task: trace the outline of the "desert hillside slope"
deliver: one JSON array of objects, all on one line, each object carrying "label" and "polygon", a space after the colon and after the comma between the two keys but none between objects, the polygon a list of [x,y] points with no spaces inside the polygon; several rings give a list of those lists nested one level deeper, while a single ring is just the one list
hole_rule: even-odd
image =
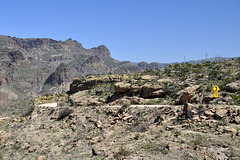
[{"label": "desert hillside slope", "polygon": [[[148,70],[134,73],[122,74],[95,74],[73,79],[69,91],[56,94],[44,94],[36,100],[26,100],[1,109],[0,122],[0,159],[58,159],[181,159],[240,159],[240,58],[234,60],[219,62],[207,62],[200,64],[192,64],[188,63],[171,65],[160,70]],[[218,97],[213,96],[215,84],[219,86]],[[48,107],[47,103],[58,102],[57,106]],[[7,80],[2,80],[2,83],[7,83]],[[65,69],[64,64],[61,68]]]}]

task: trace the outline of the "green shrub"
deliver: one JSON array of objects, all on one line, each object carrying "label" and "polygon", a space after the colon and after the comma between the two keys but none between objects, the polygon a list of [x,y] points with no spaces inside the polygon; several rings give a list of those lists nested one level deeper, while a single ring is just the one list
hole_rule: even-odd
[{"label": "green shrub", "polygon": [[240,71],[234,78],[234,79],[239,80],[240,80]]},{"label": "green shrub", "polygon": [[166,154],[164,155],[168,154],[169,151],[168,150],[164,150],[163,149],[162,154]]},{"label": "green shrub", "polygon": [[199,69],[193,69],[193,72],[196,73],[200,73],[203,72]]},{"label": "green shrub", "polygon": [[104,84],[100,84],[94,87],[89,90],[88,89],[88,94],[93,96],[97,96],[101,98],[106,98],[110,97],[115,93],[114,84],[115,83],[102,83]]},{"label": "green shrub", "polygon": [[233,79],[232,78],[228,78],[225,80],[225,84],[227,84],[233,82]]},{"label": "green shrub", "polygon": [[235,105],[239,105],[240,103],[240,95],[231,95],[231,96],[234,101],[234,103]]},{"label": "green shrub", "polygon": [[205,67],[207,67],[211,66],[211,62],[210,61],[206,61],[204,64]]}]

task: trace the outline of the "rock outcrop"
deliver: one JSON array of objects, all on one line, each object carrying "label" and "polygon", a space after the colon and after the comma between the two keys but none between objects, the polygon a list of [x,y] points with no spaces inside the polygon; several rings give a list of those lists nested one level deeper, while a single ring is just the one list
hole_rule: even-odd
[{"label": "rock outcrop", "polygon": [[164,88],[160,85],[154,85],[146,84],[142,86],[141,85],[140,92],[140,96],[145,98],[152,97],[158,97],[164,94],[164,91],[162,89]]},{"label": "rock outcrop", "polygon": [[61,63],[52,74],[49,75],[51,76],[49,76],[44,84],[45,85],[49,85],[53,87],[60,87],[61,85],[62,90],[67,90],[65,91],[69,90],[70,86],[70,85],[72,82],[72,78],[68,68],[64,63]]},{"label": "rock outcrop", "polygon": [[178,99],[176,103],[179,104],[185,104],[185,103],[193,101],[193,99],[192,99],[196,90],[201,86],[199,85],[192,85],[194,86],[190,86],[186,88],[185,89],[178,92],[178,93],[176,94],[180,96],[179,101]]},{"label": "rock outcrop", "polygon": [[131,87],[131,85],[132,84],[123,82],[119,82],[115,84],[114,87],[115,90],[117,94],[121,93],[125,94],[129,92]]},{"label": "rock outcrop", "polygon": [[127,77],[116,75],[107,75],[98,77],[91,76],[91,78],[84,79],[78,78],[74,79],[72,84],[70,86],[70,91],[68,92],[73,93],[77,93],[75,92],[91,89],[93,87],[98,85],[99,84],[111,82],[111,83],[118,82],[125,80]]},{"label": "rock outcrop", "polygon": [[235,82],[233,82],[226,85],[226,90],[229,92],[238,92],[236,91],[240,90],[240,84]]}]

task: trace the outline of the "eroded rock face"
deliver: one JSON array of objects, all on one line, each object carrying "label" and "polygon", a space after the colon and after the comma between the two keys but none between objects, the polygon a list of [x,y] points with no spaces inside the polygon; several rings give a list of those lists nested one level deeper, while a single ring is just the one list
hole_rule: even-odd
[{"label": "eroded rock face", "polygon": [[10,51],[8,54],[9,58],[10,58],[12,63],[18,63],[18,62],[26,60],[26,59],[20,51]]},{"label": "eroded rock face", "polygon": [[61,63],[56,69],[47,79],[45,83],[46,84],[50,84],[54,86],[57,85],[59,85],[65,82],[71,82],[72,80],[68,67],[63,63]]},{"label": "eroded rock face", "polygon": [[177,104],[184,104],[188,102],[191,102],[192,100],[193,95],[194,97],[194,92],[201,86],[199,85],[192,85],[194,86],[190,86],[186,88],[185,89],[178,92],[177,95],[179,95],[180,99],[179,97],[179,100],[177,100]]},{"label": "eroded rock face", "polygon": [[62,88],[62,90],[67,90],[65,91],[69,90],[70,86],[71,81],[72,83],[72,78],[68,68],[64,63],[61,63],[51,75],[49,76],[44,84],[45,85],[50,85],[54,87],[59,86],[63,87]]},{"label": "eroded rock face", "polygon": [[70,92],[72,93],[76,93],[76,92],[90,89],[95,86],[102,83],[106,83],[111,82],[109,83],[119,82],[125,80],[127,77],[115,75],[105,75],[107,76],[97,77],[87,78],[86,80],[82,80],[78,78],[74,79],[72,84],[70,86]]},{"label": "eroded rock face", "polygon": [[131,84],[129,83],[121,82],[117,82],[114,86],[114,88],[117,94],[118,93],[122,93],[125,94],[129,92],[127,91],[130,91]]},{"label": "eroded rock face", "polygon": [[236,91],[240,90],[240,84],[238,83],[233,82],[226,85],[226,90],[229,92],[238,92]]},{"label": "eroded rock face", "polygon": [[134,85],[132,85],[130,89],[130,93],[129,91],[130,95],[132,95],[139,94],[140,88],[140,86]]},{"label": "eroded rock face", "polygon": [[140,90],[140,96],[144,98],[152,97],[156,97],[160,96],[164,94],[164,91],[162,89],[164,88],[160,85],[154,85],[146,84],[142,86]]}]

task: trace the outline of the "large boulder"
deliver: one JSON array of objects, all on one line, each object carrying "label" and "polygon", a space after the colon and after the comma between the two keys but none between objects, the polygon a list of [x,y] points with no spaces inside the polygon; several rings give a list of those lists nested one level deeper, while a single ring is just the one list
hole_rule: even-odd
[{"label": "large boulder", "polygon": [[228,112],[227,109],[221,108],[220,109],[216,109],[215,116],[217,119],[221,119],[226,116],[227,112]]},{"label": "large boulder", "polygon": [[164,88],[160,85],[154,85],[146,84],[142,86],[140,90],[140,96],[144,98],[153,97],[157,97],[163,95],[164,91],[162,89]]},{"label": "large boulder", "polygon": [[214,99],[215,99],[213,92],[212,94],[210,94],[206,96],[203,97],[202,102],[204,104],[209,104],[209,102],[213,100]]},{"label": "large boulder", "polygon": [[179,98],[176,103],[179,104],[184,104],[188,102],[191,102],[192,100],[192,96],[193,98],[195,91],[201,86],[199,85],[193,85],[191,86],[190,86],[178,92],[177,94],[179,97]]},{"label": "large boulder", "polygon": [[214,112],[213,114],[212,110],[209,109],[209,110],[204,111],[204,115],[209,118],[212,118],[214,116]]},{"label": "large boulder", "polygon": [[235,92],[239,90],[240,90],[240,84],[238,83],[233,82],[226,85],[226,90],[229,92]]},{"label": "large boulder", "polygon": [[233,105],[234,103],[234,101],[230,95],[225,95],[227,96],[223,97],[222,101],[225,102],[227,103],[225,104],[228,104]]},{"label": "large boulder", "polygon": [[130,90],[131,86],[131,84],[130,83],[122,82],[117,82],[116,84],[115,82],[114,88],[116,92],[117,93],[121,93],[125,94]]}]

